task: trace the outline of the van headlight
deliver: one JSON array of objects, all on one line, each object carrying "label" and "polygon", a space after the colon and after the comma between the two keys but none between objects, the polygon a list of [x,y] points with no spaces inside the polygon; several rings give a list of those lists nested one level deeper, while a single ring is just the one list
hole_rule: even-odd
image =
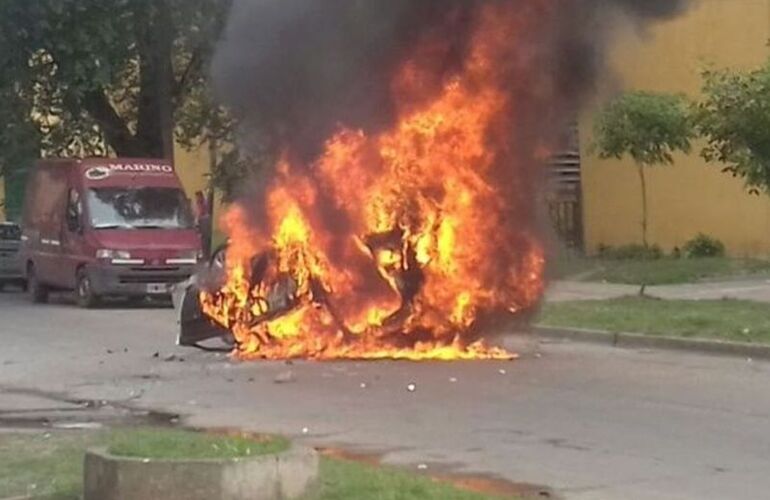
[{"label": "van headlight", "polygon": [[175,258],[166,259],[166,263],[170,265],[194,265],[198,263],[202,259],[203,255],[201,250],[192,250],[186,251],[179,252]]},{"label": "van headlight", "polygon": [[130,252],[126,251],[119,250],[103,249],[98,249],[96,252],[96,258],[100,259],[111,260],[130,260],[131,256]]},{"label": "van headlight", "polygon": [[190,251],[182,252],[178,255],[180,259],[193,260],[197,261],[203,259],[203,254],[202,250],[192,250]]}]

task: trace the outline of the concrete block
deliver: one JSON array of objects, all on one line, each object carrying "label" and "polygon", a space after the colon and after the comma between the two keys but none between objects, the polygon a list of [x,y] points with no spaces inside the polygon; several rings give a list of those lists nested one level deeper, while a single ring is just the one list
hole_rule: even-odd
[{"label": "concrete block", "polygon": [[278,462],[279,496],[282,500],[293,500],[301,497],[305,499],[316,498],[312,493],[318,493],[318,484],[319,456],[317,452],[311,448],[293,447],[280,457]]},{"label": "concrete block", "polygon": [[104,449],[89,450],[85,458],[84,481],[84,500],[293,500],[312,492],[318,479],[318,456],[315,450],[295,446],[280,454],[224,460],[161,460],[112,456]]}]

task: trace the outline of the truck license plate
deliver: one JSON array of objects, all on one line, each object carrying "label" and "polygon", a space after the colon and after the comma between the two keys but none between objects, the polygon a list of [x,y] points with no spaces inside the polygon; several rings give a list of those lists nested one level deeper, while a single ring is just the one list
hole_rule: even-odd
[{"label": "truck license plate", "polygon": [[168,285],[162,284],[147,284],[147,294],[165,294],[169,293],[169,289]]}]

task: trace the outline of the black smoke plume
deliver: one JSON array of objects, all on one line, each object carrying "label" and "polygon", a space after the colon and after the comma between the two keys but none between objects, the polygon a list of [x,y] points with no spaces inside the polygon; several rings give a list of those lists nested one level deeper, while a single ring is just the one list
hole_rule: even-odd
[{"label": "black smoke plume", "polygon": [[[426,35],[440,37],[449,42],[448,49],[433,61],[437,73],[450,72],[461,58],[480,7],[489,2],[509,3],[522,8],[539,0],[235,0],[227,30],[218,50],[212,69],[220,98],[233,109],[246,128],[263,131],[280,145],[308,159],[317,153],[322,142],[340,125],[372,131],[389,124],[394,114],[390,85],[394,70]],[[520,50],[542,60],[532,65],[541,67],[555,85],[554,105],[568,105],[573,109],[593,87],[596,78],[602,75],[605,52],[612,28],[621,16],[627,16],[641,25],[677,15],[685,9],[687,0],[550,0],[559,9],[550,26]]]}]

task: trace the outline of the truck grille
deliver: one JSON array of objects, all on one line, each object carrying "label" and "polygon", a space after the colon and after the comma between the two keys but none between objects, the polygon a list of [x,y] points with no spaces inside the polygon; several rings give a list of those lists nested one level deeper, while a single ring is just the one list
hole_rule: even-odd
[{"label": "truck grille", "polygon": [[180,267],[170,266],[161,266],[159,267],[153,266],[151,267],[130,267],[131,273],[123,274],[119,275],[119,281],[123,284],[173,284],[183,281],[190,276],[180,272]]},{"label": "truck grille", "polygon": [[177,266],[146,266],[144,267],[134,267],[130,268],[132,272],[141,273],[170,273],[179,272],[180,268]]}]

